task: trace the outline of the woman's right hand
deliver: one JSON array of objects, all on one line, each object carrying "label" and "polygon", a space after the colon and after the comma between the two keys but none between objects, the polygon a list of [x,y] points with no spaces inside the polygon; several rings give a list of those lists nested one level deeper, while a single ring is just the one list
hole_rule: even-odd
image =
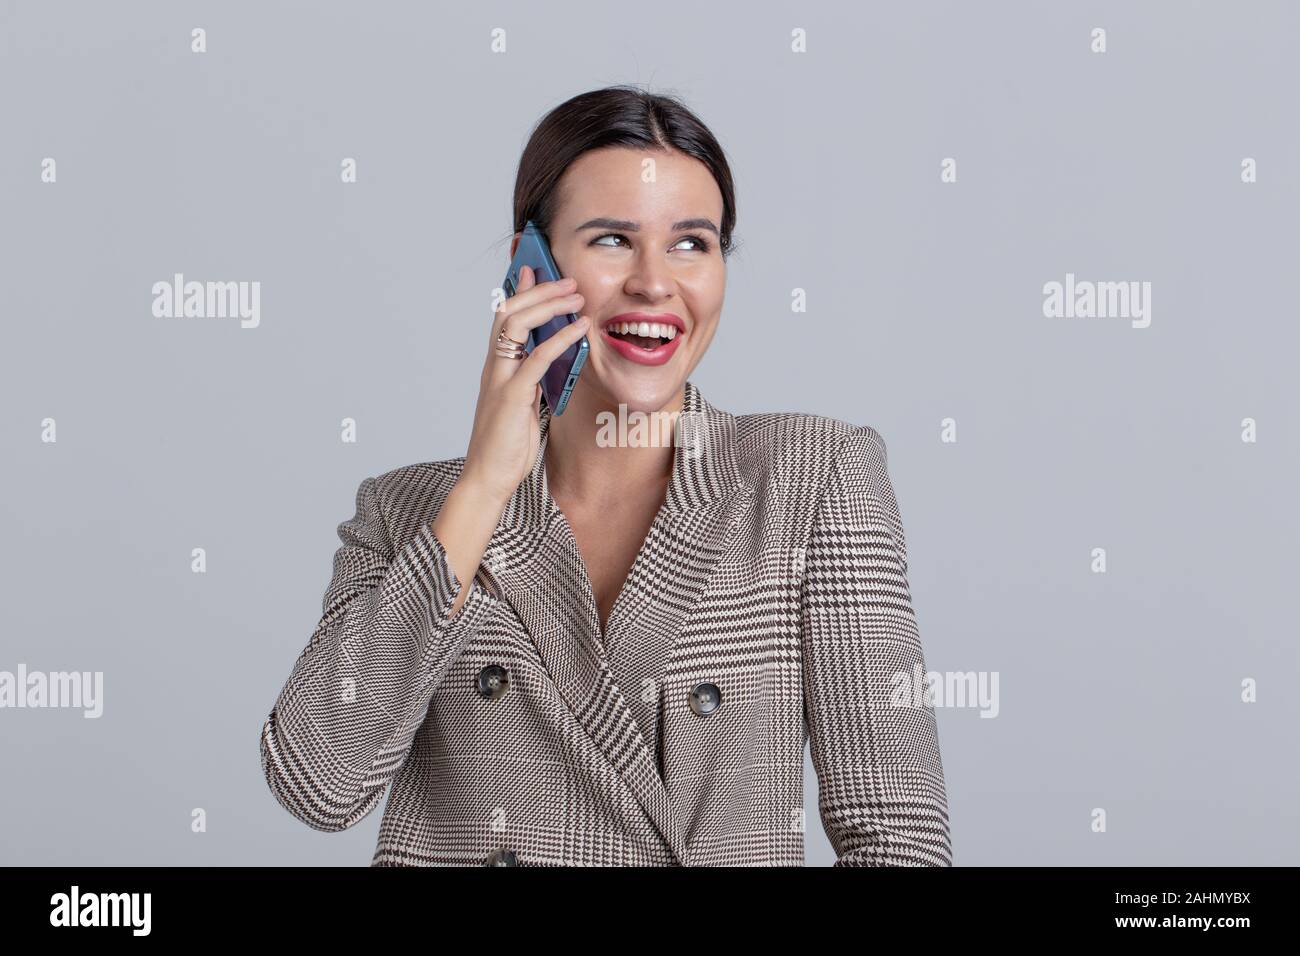
[{"label": "woman's right hand", "polygon": [[583,336],[591,322],[586,315],[536,347],[523,361],[498,355],[493,346],[501,329],[515,342],[526,342],[530,331],[557,316],[577,312],[585,300],[576,290],[576,280],[566,278],[537,284],[531,267],[521,267],[516,294],[506,299],[494,315],[471,436],[461,479],[503,507],[532,468],[540,443],[540,382],[552,362]]}]

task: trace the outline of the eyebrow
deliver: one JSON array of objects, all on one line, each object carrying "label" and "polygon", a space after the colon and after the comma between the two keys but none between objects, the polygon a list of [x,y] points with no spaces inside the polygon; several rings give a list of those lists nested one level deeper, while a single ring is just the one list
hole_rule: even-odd
[{"label": "eyebrow", "polygon": [[[599,217],[587,221],[576,228],[575,231],[595,228],[639,232],[639,224],[633,221],[621,220],[605,217]],[[708,218],[694,218],[676,222],[671,226],[671,231],[677,231],[695,228],[707,229],[716,235],[720,234],[717,228]]]}]

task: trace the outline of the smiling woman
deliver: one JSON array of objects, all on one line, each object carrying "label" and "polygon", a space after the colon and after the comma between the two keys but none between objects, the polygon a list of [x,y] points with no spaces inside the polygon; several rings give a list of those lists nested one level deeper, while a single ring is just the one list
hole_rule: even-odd
[{"label": "smiling woman", "polygon": [[[360,482],[354,517],[344,523],[319,621],[261,731],[265,778],[282,806],[314,828],[341,831],[368,815],[392,784],[372,865],[801,865],[804,861],[804,746],[819,778],[819,813],[840,865],[950,865],[946,792],[933,712],[926,694],[896,702],[895,676],[926,672],[908,587],[906,543],[880,434],[868,426],[796,411],[733,415],[710,404],[690,378],[719,329],[736,211],[730,168],[713,134],[680,101],[624,86],[574,96],[541,119],[521,158],[514,195],[515,245],[530,220],[545,236],[563,279],[538,284],[528,268],[492,320],[467,453],[461,458],[408,465]],[[550,416],[538,385],[550,364],[590,331],[589,354],[564,415]],[[621,429],[611,442],[609,421],[668,417],[675,425],[673,443],[645,439],[646,428]],[[572,311],[583,317],[525,353],[529,331]]]},{"label": "smiling woman", "polygon": [[[529,215],[548,238],[553,256],[566,278],[574,279],[585,313],[595,318],[596,337],[570,407],[576,406],[577,425],[562,424],[565,416],[556,417],[557,441],[574,448],[575,428],[586,431],[596,410],[624,403],[644,412],[679,404],[683,385],[706,351],[720,322],[734,217],[734,190],[719,148],[698,134],[684,144],[695,153],[662,143],[606,142],[605,136],[573,157],[545,155],[540,144],[559,140],[569,144],[565,152],[576,150],[584,140],[576,136],[555,137],[539,129],[522,158],[517,187],[516,216]],[[662,130],[686,125],[662,108],[655,124],[656,111],[648,108],[646,118]],[[578,497],[601,476],[584,469],[582,485],[574,481],[573,497]],[[641,455],[644,471],[666,470],[667,462]],[[563,174],[550,177],[530,171],[540,165]],[[519,194],[519,184],[534,184],[537,195]],[[610,131],[626,130],[627,123],[614,123]]]}]

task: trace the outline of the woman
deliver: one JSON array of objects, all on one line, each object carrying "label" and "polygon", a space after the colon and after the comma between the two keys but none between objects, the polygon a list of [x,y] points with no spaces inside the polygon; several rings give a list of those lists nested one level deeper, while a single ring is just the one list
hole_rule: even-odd
[{"label": "woman", "polygon": [[[410,465],[361,482],[355,517],[343,523],[321,617],[261,732],[261,755],[268,783],[282,806],[317,830],[343,830],[368,815],[392,783],[372,865],[803,865],[803,752],[807,741],[819,780],[819,813],[840,865],[951,865],[946,793],[932,709],[894,687],[926,670],[908,589],[905,542],[880,436],[872,428],[799,412],[733,416],[712,406],[689,379],[718,330],[736,211],[731,173],[715,137],[676,100],[618,86],[580,95],[557,107],[537,126],[521,159],[514,195],[515,244],[529,219],[547,236],[565,280],[536,284],[530,271],[494,315],[468,452],[458,459]],[[549,363],[585,334],[591,349],[567,409],[553,418],[541,398],[540,380]],[[570,311],[583,318],[524,356],[519,348],[531,329]],[[637,415],[677,425],[671,442],[606,427]]]}]

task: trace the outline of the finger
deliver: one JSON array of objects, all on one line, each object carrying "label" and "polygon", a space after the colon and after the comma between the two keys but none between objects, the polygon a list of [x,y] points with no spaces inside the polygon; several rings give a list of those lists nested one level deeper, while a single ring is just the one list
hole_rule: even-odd
[{"label": "finger", "polygon": [[523,292],[535,287],[537,284],[535,271],[529,266],[525,264],[520,267],[518,278],[515,291],[516,296]]},{"label": "finger", "polygon": [[527,340],[531,331],[557,317],[577,313],[586,300],[579,292],[545,298],[530,307],[514,310],[505,316],[498,331],[504,331],[507,336],[517,342],[523,342]]},{"label": "finger", "polygon": [[524,265],[520,269],[515,288],[515,294],[505,297],[493,313],[493,318],[489,330],[489,362],[491,362],[492,346],[496,339],[505,318],[517,307],[518,297],[521,292],[535,288],[535,274],[531,267]]},{"label": "finger", "polygon": [[[516,343],[527,343],[530,338],[530,332],[557,317],[578,312],[585,300],[580,294],[575,293],[571,295],[545,300],[532,307],[510,315],[502,327],[507,338]],[[495,367],[489,375],[497,382],[513,376],[517,371],[516,365],[520,360],[501,355],[495,350],[495,338],[490,354]]]},{"label": "finger", "polygon": [[494,339],[507,319],[511,316],[553,298],[574,293],[577,288],[576,280],[565,278],[536,284],[534,271],[529,266],[522,266],[520,272],[519,281],[515,294],[504,300],[496,311],[491,334]]},{"label": "finger", "polygon": [[518,379],[520,386],[539,384],[553,362],[559,358],[566,350],[585,335],[590,326],[590,317],[582,316],[578,321],[569,325],[535,348],[526,360],[517,363],[519,367],[512,378]]}]

